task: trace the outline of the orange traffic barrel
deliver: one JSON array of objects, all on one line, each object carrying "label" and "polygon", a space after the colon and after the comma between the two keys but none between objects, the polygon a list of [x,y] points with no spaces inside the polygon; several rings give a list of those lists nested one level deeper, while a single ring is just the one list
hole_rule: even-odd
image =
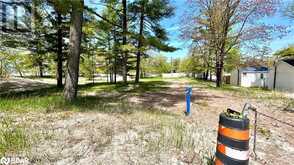
[{"label": "orange traffic barrel", "polygon": [[227,112],[221,113],[219,119],[219,125],[217,143],[216,152],[215,165],[248,165],[249,161],[249,141],[250,137],[249,130],[249,120],[246,115],[244,118],[240,113],[230,109],[228,109]]}]

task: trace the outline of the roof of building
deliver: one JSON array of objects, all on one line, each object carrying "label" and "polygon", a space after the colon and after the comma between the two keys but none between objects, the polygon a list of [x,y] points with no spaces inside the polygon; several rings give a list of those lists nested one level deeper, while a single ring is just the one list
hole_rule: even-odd
[{"label": "roof of building", "polygon": [[284,59],[281,60],[287,63],[292,66],[294,66],[294,58],[286,58]]},{"label": "roof of building", "polygon": [[253,66],[249,66],[251,67],[247,67],[241,68],[242,73],[243,72],[253,72],[251,73],[258,72],[267,72],[270,70],[266,67],[260,66],[257,67]]}]

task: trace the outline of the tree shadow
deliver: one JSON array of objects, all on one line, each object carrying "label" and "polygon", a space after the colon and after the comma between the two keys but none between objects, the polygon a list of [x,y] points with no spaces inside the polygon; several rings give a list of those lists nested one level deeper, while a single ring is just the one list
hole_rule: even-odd
[{"label": "tree shadow", "polygon": [[23,98],[39,96],[38,97],[50,96],[54,94],[57,94],[63,91],[63,89],[55,86],[51,86],[49,87],[43,87],[36,89],[31,89],[23,91],[11,91],[6,93],[2,93],[0,94],[0,98]]},{"label": "tree shadow", "polygon": [[111,114],[132,114],[132,113],[141,111],[144,112],[160,114],[167,115],[175,116],[175,114],[165,111],[152,107],[147,107],[140,104],[134,104],[129,102],[125,99],[122,97],[126,95],[123,93],[119,93],[121,94],[114,95],[110,97],[88,96],[79,96],[72,102],[67,102],[63,100],[55,102],[49,107],[46,109],[46,113],[50,113],[60,111],[66,111],[68,110],[82,112],[95,112]]},{"label": "tree shadow", "polygon": [[[53,86],[36,89],[32,89],[24,91],[13,91],[4,94],[0,94],[0,99],[2,99],[2,110],[8,110],[18,109],[22,111],[29,111],[35,108],[39,111],[44,111],[48,113],[57,111],[70,110],[75,110],[83,112],[90,111],[96,111],[108,113],[130,113],[135,111],[146,110],[150,112],[158,110],[153,109],[155,108],[146,107],[128,102],[126,98],[128,94],[139,94],[147,92],[153,92],[160,91],[164,90],[168,88],[168,83],[161,81],[153,81],[151,82],[144,82],[137,84],[132,83],[125,85],[121,83],[115,84],[111,84],[102,82],[98,83],[92,84],[79,85],[79,93],[77,99],[72,102],[68,102],[64,100],[63,95],[63,89]],[[94,93],[94,95],[87,95],[90,93]]]},{"label": "tree shadow", "polygon": [[[77,99],[72,102],[67,102],[63,99],[62,88],[58,88],[54,86],[49,87],[18,92],[10,92],[6,94],[0,94],[0,98],[4,98],[11,101],[20,107],[25,101],[29,101],[35,104],[37,108],[45,109],[46,113],[63,110],[75,110],[84,112],[89,111],[95,111],[111,113],[128,113],[142,110],[162,112],[158,107],[159,106],[170,109],[176,108],[178,103],[184,104],[185,100],[185,88],[181,87],[170,87],[170,82],[164,81],[146,81],[138,84],[130,83],[126,85],[122,83],[112,84],[102,82],[91,84],[79,85],[79,93]],[[210,95],[203,91],[199,90],[192,93],[191,103],[200,100],[208,100],[218,98],[221,96]],[[140,102],[132,102],[133,97],[137,98]],[[23,109],[30,108],[30,105],[26,105]],[[41,99],[41,101],[34,102],[35,99]]]},{"label": "tree shadow", "polygon": [[[150,107],[159,107],[157,106],[168,108],[175,108],[180,104],[185,105],[186,99],[185,92],[185,88],[176,88],[171,91],[155,93],[146,93],[138,96],[142,105]],[[216,98],[223,98],[223,96],[220,96],[208,93],[199,89],[194,88],[193,95],[192,93],[191,99],[190,97],[192,103],[196,103],[196,102],[205,100],[206,101],[211,101],[215,99]]]}]

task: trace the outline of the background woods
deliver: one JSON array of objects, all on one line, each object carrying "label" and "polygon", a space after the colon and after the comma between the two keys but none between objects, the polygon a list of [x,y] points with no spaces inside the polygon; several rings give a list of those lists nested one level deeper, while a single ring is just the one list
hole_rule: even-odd
[{"label": "background woods", "polygon": [[[121,75],[124,83],[127,83],[128,77],[135,77],[135,82],[139,83],[141,63],[142,58],[148,58],[147,50],[162,51],[173,51],[177,49],[165,43],[168,39],[165,29],[160,26],[160,21],[165,18],[172,16],[173,9],[168,0],[141,0],[129,2],[126,0],[119,1],[115,0],[91,2],[91,6],[83,1],[37,0],[18,2],[7,3],[1,0],[2,10],[2,19],[6,23],[2,25],[3,31],[1,41],[4,47],[1,47],[1,54],[12,54],[9,52],[15,48],[26,50],[13,53],[12,57],[6,58],[15,62],[10,66],[16,69],[21,77],[27,72],[34,72],[40,77],[47,75],[56,77],[57,84],[58,88],[63,86],[63,76],[65,85],[64,95],[67,100],[72,100],[76,97],[78,80],[79,74],[94,80],[96,73],[105,73],[109,82],[116,83],[118,75]],[[24,19],[18,21],[17,23],[26,25],[27,32],[23,32],[6,21],[8,17],[6,11],[7,6],[18,6],[24,10],[22,14]],[[14,12],[7,12],[11,14]]]}]

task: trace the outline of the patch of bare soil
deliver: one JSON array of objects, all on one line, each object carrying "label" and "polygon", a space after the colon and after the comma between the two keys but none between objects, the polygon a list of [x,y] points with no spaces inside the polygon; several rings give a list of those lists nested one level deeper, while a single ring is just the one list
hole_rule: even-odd
[{"label": "patch of bare soil", "polygon": [[0,94],[3,94],[11,92],[16,92],[32,90],[46,88],[50,87],[50,84],[48,83],[36,80],[23,78],[10,78],[12,79],[3,80],[5,79],[0,79]]}]

